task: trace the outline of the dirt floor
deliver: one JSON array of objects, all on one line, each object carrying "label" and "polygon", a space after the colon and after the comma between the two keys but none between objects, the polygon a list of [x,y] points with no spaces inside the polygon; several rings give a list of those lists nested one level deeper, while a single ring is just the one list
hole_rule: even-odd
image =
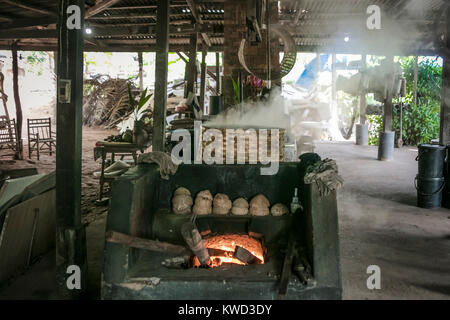
[{"label": "dirt floor", "polygon": [[[97,201],[99,180],[93,177],[93,173],[101,170],[101,163],[99,159],[95,162],[93,150],[96,142],[114,134],[118,134],[117,130],[107,130],[96,127],[83,127],[82,157],[82,203],[83,223],[89,223],[95,220],[97,214],[100,214],[106,210],[105,206],[101,207],[95,206],[95,199]],[[39,173],[48,173],[54,171],[56,167],[56,162],[55,153],[51,156],[47,154],[41,154],[38,162],[36,152],[33,153],[31,159],[28,158],[28,146],[25,140],[24,145],[24,155],[25,159],[21,161],[12,159],[11,157],[0,157],[0,169],[17,168],[36,167]],[[1,156],[4,151],[0,151]]]},{"label": "dirt floor", "polygon": [[[450,210],[444,209],[427,210],[416,207],[416,191],[414,187],[414,178],[417,172],[416,149],[406,147],[395,150],[395,160],[391,162],[381,162],[376,160],[377,148],[356,146],[352,143],[319,143],[317,151],[321,156],[336,159],[345,182],[344,187],[338,191],[339,225],[344,299],[450,299]],[[98,181],[92,177],[92,173],[99,170],[101,164],[93,160],[93,147],[96,141],[113,133],[97,128],[85,128],[83,136],[83,219],[87,227],[87,248],[89,276],[88,283],[88,297],[97,300],[100,296],[100,286],[104,237],[106,218],[106,207],[95,206],[96,197],[98,190]],[[0,288],[0,299],[39,298],[56,298],[48,283],[55,277],[51,265],[55,253],[49,253],[24,274],[14,279],[8,286]],[[366,282],[369,275],[366,271],[369,265],[378,265],[381,269],[381,290],[367,290]],[[45,156],[38,162],[30,163],[25,161],[0,165],[38,166],[40,172],[48,172],[54,169],[54,157]],[[27,281],[36,278],[42,281]]]}]

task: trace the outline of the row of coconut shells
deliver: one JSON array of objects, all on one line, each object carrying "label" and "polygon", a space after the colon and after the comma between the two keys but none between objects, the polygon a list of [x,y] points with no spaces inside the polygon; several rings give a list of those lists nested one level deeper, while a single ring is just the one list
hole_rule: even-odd
[{"label": "row of coconut shells", "polygon": [[172,209],[175,214],[188,214],[193,213],[199,215],[206,215],[210,214],[223,215],[231,214],[241,216],[249,214],[255,216],[266,216],[270,214],[274,216],[281,216],[290,212],[288,209],[283,203],[277,203],[270,208],[270,202],[263,194],[259,194],[252,198],[250,203],[244,198],[238,198],[232,202],[226,194],[218,193],[213,197],[209,190],[200,191],[195,197],[195,204],[189,190],[183,187],[180,187],[175,190],[172,200]]}]

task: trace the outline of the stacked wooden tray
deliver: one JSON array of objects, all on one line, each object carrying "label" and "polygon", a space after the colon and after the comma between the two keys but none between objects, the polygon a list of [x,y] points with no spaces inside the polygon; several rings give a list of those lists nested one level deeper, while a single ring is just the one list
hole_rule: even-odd
[{"label": "stacked wooden tray", "polygon": [[[238,159],[244,158],[244,163],[250,163],[250,161],[263,162],[275,161],[271,157],[272,133],[277,134],[272,130],[277,130],[278,134],[278,155],[277,159],[281,162],[285,162],[284,142],[285,144],[285,129],[273,128],[263,129],[265,128],[253,129],[255,133],[254,135],[249,129],[229,128],[208,128],[202,127],[202,133],[204,137],[207,129],[215,129],[221,131],[223,139],[223,163],[227,163],[227,150],[233,149],[233,156],[228,161],[229,164],[230,162],[237,163]],[[238,151],[238,141],[245,141],[244,149]],[[203,153],[206,147],[214,141],[202,141]],[[267,151],[262,153],[262,158],[260,154],[260,147],[266,145]],[[230,142],[227,141],[227,129],[230,136]],[[233,133],[235,134],[234,139],[233,138]]]}]

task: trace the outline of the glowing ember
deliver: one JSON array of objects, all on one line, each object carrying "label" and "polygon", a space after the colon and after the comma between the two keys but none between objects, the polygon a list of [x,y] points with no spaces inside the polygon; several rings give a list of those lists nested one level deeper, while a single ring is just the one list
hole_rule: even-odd
[{"label": "glowing ember", "polygon": [[[246,264],[233,256],[237,246],[245,249],[259,260],[257,263],[262,264],[264,263],[264,252],[261,243],[257,240],[247,235],[221,235],[205,239],[204,244],[206,248],[211,249],[221,250],[221,255],[211,255],[210,260],[210,267],[216,267],[221,265],[224,263],[232,263],[242,265],[246,265]],[[201,266],[196,256],[193,262],[194,267]]]}]

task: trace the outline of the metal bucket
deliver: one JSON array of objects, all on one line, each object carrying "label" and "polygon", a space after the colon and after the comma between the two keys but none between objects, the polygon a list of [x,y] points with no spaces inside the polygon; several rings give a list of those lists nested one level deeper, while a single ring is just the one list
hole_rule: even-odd
[{"label": "metal bucket", "polygon": [[450,152],[450,145],[449,143],[446,147],[446,157],[444,163],[444,170],[445,186],[443,191],[443,195],[442,206],[446,208],[450,209],[450,162],[449,158]]},{"label": "metal bucket", "polygon": [[415,181],[415,187],[417,191],[417,206],[423,208],[434,208],[441,207],[442,199],[442,192],[445,185],[445,181],[443,177],[439,178],[425,178],[416,176]]},{"label": "metal bucket", "polygon": [[209,115],[216,115],[220,114],[223,108],[223,96],[210,96],[209,113]]},{"label": "metal bucket", "polygon": [[418,155],[415,160],[418,161],[418,176],[424,178],[439,178],[444,176],[444,165],[446,157],[446,148],[445,146],[426,144],[420,144],[418,147]]}]

